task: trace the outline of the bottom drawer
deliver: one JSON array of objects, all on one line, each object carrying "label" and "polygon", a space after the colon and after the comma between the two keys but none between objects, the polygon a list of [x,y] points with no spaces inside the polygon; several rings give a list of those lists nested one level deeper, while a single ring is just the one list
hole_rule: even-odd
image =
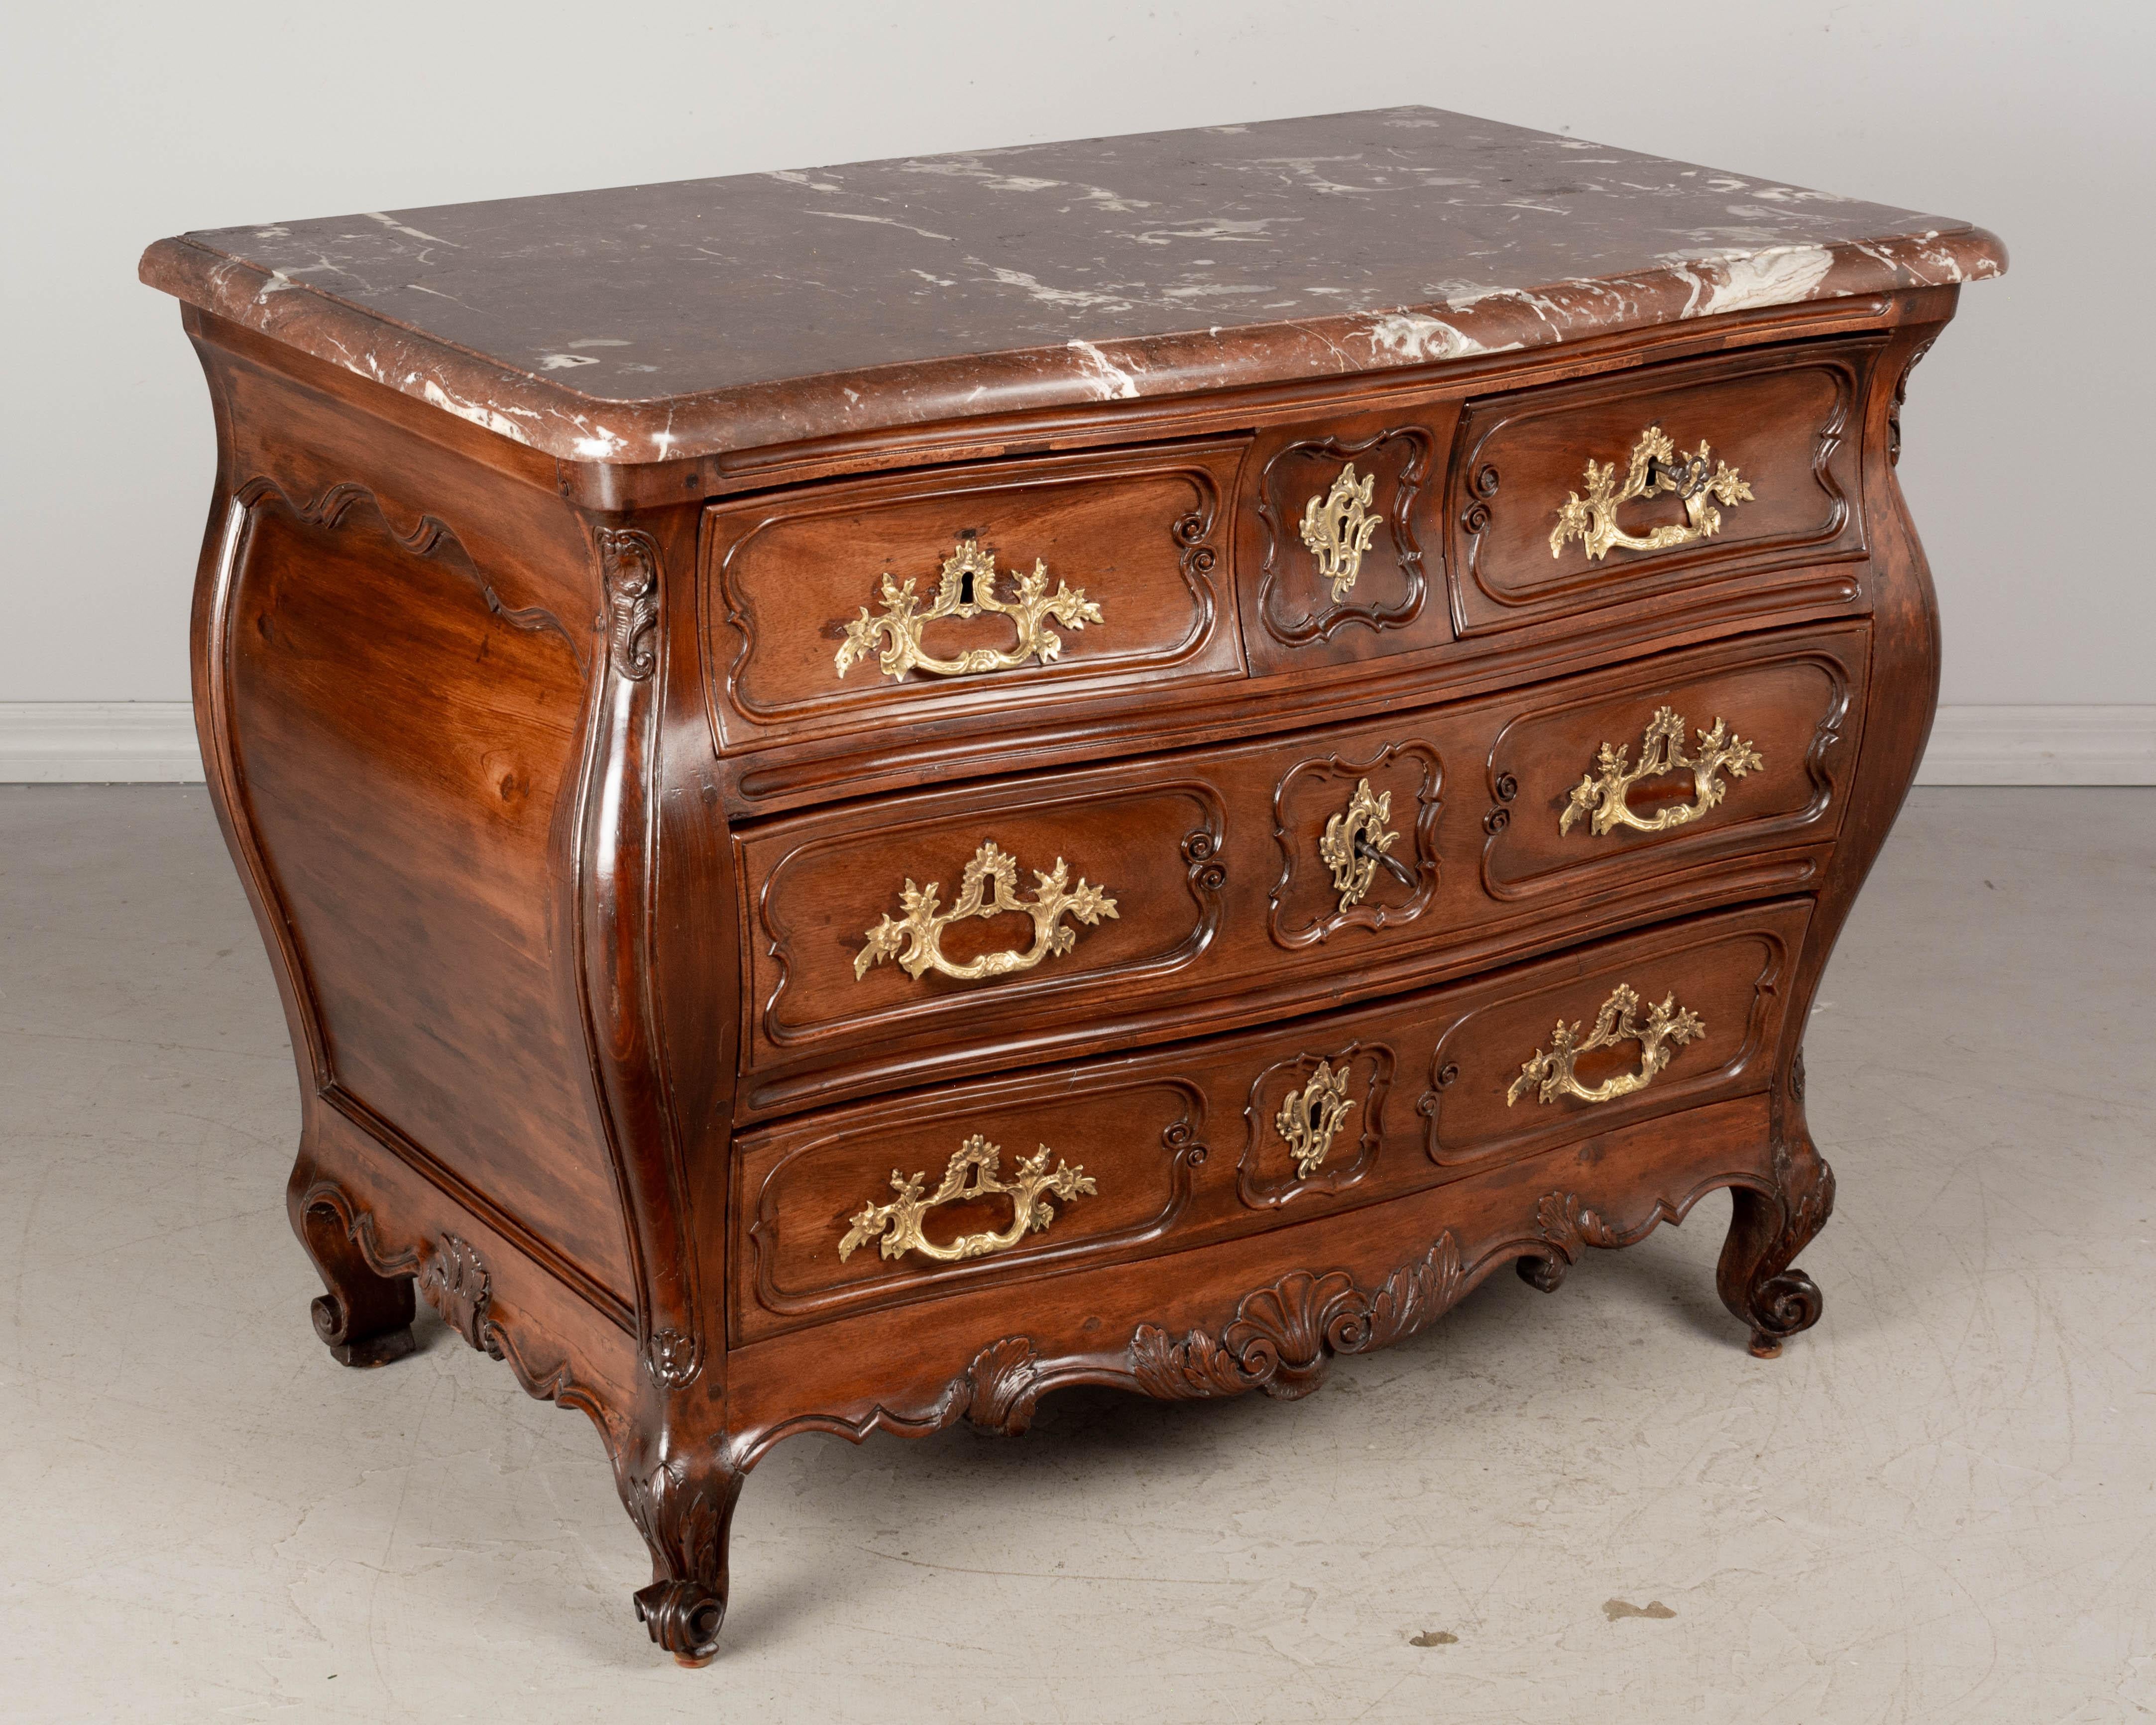
[{"label": "bottom drawer", "polygon": [[892,1097],[779,1122],[742,1136],[736,1146],[732,1333],[737,1345],[824,1318],[1107,1259],[1156,1255],[1386,1198],[1659,1112],[1764,1090],[1810,902],[1804,899],[1744,908],[1660,927],[1463,983],[1236,1035]]}]

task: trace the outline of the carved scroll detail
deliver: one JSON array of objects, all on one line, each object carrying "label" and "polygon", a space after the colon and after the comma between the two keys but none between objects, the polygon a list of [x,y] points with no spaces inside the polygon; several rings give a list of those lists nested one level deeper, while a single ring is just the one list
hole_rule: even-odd
[{"label": "carved scroll detail", "polygon": [[418,1277],[418,1291],[470,1347],[497,1358],[502,1358],[499,1339],[489,1323],[487,1309],[490,1288],[490,1274],[478,1250],[458,1235],[444,1233],[436,1250],[428,1258]]},{"label": "carved scroll detail", "polygon": [[617,674],[636,681],[649,677],[656,668],[656,657],[650,639],[659,622],[659,551],[655,540],[639,529],[600,528],[596,535],[604,563],[604,586],[609,613],[609,652]]},{"label": "carved scroll detail", "polygon": [[1194,1328],[1179,1341],[1157,1326],[1142,1325],[1133,1334],[1128,1349],[1131,1374],[1147,1394],[1166,1399],[1194,1399],[1236,1394],[1255,1389],[1277,1398],[1295,1399],[1312,1392],[1322,1380],[1333,1357],[1380,1348],[1421,1329],[1457,1301],[1465,1286],[1465,1271],[1457,1240],[1449,1230],[1424,1252],[1402,1263],[1373,1293],[1362,1290],[1347,1271],[1295,1272],[1245,1296],[1218,1336]]},{"label": "carved scroll detail", "polygon": [[1888,456],[1890,465],[1897,465],[1902,446],[1902,415],[1912,374],[1917,366],[1928,352],[1937,338],[1933,336],[1918,343],[1911,353],[1896,382],[1888,411]]},{"label": "carved scroll detail", "polygon": [[706,1444],[645,1466],[625,1456],[616,1470],[621,1500],[651,1553],[655,1579],[634,1594],[634,1609],[653,1640],[685,1665],[702,1665],[715,1655],[729,1596],[728,1552],[730,1526],[743,1476]]}]

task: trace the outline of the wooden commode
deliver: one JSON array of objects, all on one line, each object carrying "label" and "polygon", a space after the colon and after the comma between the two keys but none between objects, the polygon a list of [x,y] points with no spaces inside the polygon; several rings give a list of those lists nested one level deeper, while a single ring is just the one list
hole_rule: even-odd
[{"label": "wooden commode", "polygon": [[1893,472],[1907,373],[2002,247],[1979,228],[1437,111],[1400,110],[192,234],[150,248],[142,279],[177,296],[209,377],[221,454],[193,614],[194,698],[213,794],[282,985],[305,1102],[290,1213],[326,1286],[313,1322],[338,1360],[378,1365],[410,1350],[415,1286],[467,1341],[598,1425],[654,1571],[635,1605],[658,1643],[691,1663],[712,1656],[726,1606],[727,1524],[745,1473],[787,1434],[1024,1428],[1045,1392],[1084,1382],[1173,1398],[1307,1394],[1331,1360],[1411,1334],[1506,1263],[1547,1291],[1586,1248],[1626,1245],[1721,1188],[1734,1199],[1718,1288],[1761,1356],[1817,1321],[1821,1296],[1794,1261],[1831,1210],[1834,1180],[1804,1129],[1801,1038],[1817,979],[1924,747],[1939,662],[1933,588]]}]

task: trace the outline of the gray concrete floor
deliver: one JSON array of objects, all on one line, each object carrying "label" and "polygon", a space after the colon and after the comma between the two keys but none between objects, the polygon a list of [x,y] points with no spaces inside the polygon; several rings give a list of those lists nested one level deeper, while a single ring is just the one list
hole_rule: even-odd
[{"label": "gray concrete floor", "polygon": [[308,1328],[315,1282],[280,1208],[297,1117],[293,1074],[267,965],[198,788],[0,790],[0,1374],[9,1409],[0,1463],[0,1711],[11,1719],[871,1719],[1561,1721],[2110,1721],[2156,1714],[2156,791],[1930,790],[1914,798],[1829,974],[1809,1040],[1812,1122],[1840,1178],[1839,1214],[1804,1260],[1827,1294],[1824,1322],[1774,1363],[1753,1362],[1711,1291],[1724,1202],[1624,1253],[1593,1255],[1550,1299],[1502,1276],[1412,1343],[1342,1364],[1311,1400],[1173,1406],[1083,1392],[1050,1401],[1027,1440],[793,1440],[752,1476],[737,1520],[727,1651],[701,1673],[656,1658],[628,1609],[645,1562],[584,1419],[523,1399],[508,1374],[425,1319],[419,1355],[375,1373],[336,1368]]}]

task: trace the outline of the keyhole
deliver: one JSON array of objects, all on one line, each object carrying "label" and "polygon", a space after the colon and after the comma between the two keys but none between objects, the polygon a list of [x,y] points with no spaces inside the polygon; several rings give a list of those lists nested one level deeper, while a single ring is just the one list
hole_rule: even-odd
[{"label": "keyhole", "polygon": [[960,603],[971,606],[974,602],[974,578],[973,571],[969,568],[962,572]]},{"label": "keyhole", "polygon": [[1313,1135],[1318,1131],[1322,1116],[1322,1104],[1312,1101],[1307,1105],[1308,1125]]}]

